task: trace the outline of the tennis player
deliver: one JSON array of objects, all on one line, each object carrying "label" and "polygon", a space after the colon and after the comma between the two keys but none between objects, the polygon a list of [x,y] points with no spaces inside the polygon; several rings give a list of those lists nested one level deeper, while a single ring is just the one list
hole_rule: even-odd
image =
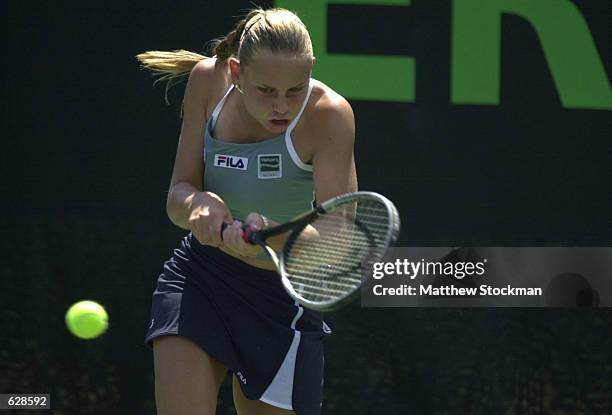
[{"label": "tennis player", "polygon": [[[137,56],[143,66],[157,73],[170,83],[189,73],[183,104],[183,120],[167,203],[167,214],[174,224],[190,232],[164,266],[153,295],[150,325],[145,341],[153,347],[157,412],[161,415],[214,414],[219,388],[228,370],[232,373],[234,402],[239,415],[320,414],[323,379],[323,337],[331,332],[319,314],[303,308],[287,296],[273,267],[260,248],[246,244],[242,238],[243,222],[259,230],[288,220],[337,195],[358,190],[354,160],[354,113],[346,100],[323,83],[310,77],[315,58],[307,29],[296,15],[285,9],[253,9],[227,36],[213,43],[212,59],[184,50],[172,52],[147,52]],[[230,225],[221,233],[223,221]]]}]

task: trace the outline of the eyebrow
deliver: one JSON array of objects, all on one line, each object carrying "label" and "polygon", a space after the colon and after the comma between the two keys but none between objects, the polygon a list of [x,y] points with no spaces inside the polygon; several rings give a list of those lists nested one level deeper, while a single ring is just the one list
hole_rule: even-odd
[{"label": "eyebrow", "polygon": [[[290,88],[287,89],[294,89],[303,88],[305,85],[305,83],[302,83]],[[278,89],[276,88],[268,85],[261,83],[263,84],[258,84],[259,87],[262,87],[272,89]]]}]

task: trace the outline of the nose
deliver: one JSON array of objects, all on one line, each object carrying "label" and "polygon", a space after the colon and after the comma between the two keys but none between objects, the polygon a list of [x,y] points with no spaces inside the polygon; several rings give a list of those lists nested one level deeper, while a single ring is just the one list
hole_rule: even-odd
[{"label": "nose", "polygon": [[285,115],[287,114],[289,110],[289,106],[287,101],[286,98],[282,97],[277,97],[273,102],[272,107],[273,111],[278,114],[281,115]]}]

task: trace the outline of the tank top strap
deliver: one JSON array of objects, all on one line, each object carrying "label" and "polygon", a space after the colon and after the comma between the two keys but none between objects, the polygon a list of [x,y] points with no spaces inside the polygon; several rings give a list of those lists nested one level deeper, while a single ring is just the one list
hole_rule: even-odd
[{"label": "tank top strap", "polygon": [[310,78],[309,81],[308,91],[301,108],[297,115],[292,121],[288,127],[286,131],[286,135],[290,135],[293,129],[294,129],[298,122],[307,104],[313,88],[313,85],[312,78]]},{"label": "tank top strap", "polygon": [[309,85],[307,94],[300,110],[297,115],[288,127],[284,135],[285,137],[285,142],[287,150],[293,161],[300,169],[310,172],[312,172],[312,165],[307,164],[302,161],[296,151],[292,139],[291,134],[294,128],[297,124],[307,104],[313,88],[312,77],[309,82]]},{"label": "tank top strap", "polygon": [[228,89],[224,96],[222,98],[217,104],[213,111],[210,122],[211,122],[211,129],[214,129],[218,116],[221,111],[224,104],[231,91],[232,91],[234,87],[233,83]]}]

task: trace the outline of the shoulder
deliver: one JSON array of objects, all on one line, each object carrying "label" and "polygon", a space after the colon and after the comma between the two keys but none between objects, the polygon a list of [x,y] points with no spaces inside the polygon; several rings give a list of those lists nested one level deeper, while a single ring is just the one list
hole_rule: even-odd
[{"label": "shoulder", "polygon": [[228,75],[228,66],[226,62],[221,61],[214,57],[210,58],[206,58],[198,62],[192,69],[190,75],[190,79],[193,78],[195,82],[202,83],[210,83],[216,81],[224,80]]},{"label": "shoulder", "polygon": [[354,143],[355,127],[354,113],[351,106],[345,98],[328,86],[321,82],[313,79],[313,88],[307,109],[307,114],[309,129],[313,132],[312,136],[316,137],[316,141],[324,140],[325,143],[339,140],[349,144]]},{"label": "shoulder", "polygon": [[345,98],[324,83],[313,79],[313,88],[308,108],[309,117],[317,120],[321,127],[328,125],[334,125],[340,123],[346,126],[346,124],[354,124],[354,114],[351,106]]},{"label": "shoulder", "polygon": [[206,106],[208,115],[211,111],[210,106],[215,104],[223,95],[231,82],[227,63],[214,58],[206,58],[197,63],[192,69],[190,73],[187,85],[186,98],[189,96]]}]

